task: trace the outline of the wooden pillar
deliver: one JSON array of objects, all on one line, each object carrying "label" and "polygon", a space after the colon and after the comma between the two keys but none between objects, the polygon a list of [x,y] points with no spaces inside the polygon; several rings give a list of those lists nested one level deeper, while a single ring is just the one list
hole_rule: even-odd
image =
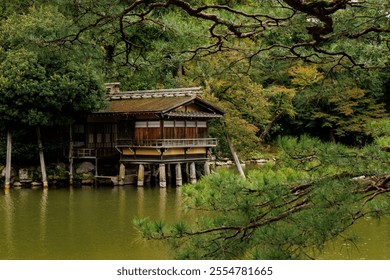
[{"label": "wooden pillar", "polygon": [[10,188],[11,172],[11,168],[12,142],[12,135],[10,131],[7,131],[7,141],[6,160],[6,165],[5,184],[5,189],[9,189]]},{"label": "wooden pillar", "polygon": [[211,174],[210,167],[210,162],[206,161],[204,165],[204,174],[207,176]]},{"label": "wooden pillar", "polygon": [[163,188],[167,186],[166,181],[166,171],[165,164],[159,164],[159,186]]},{"label": "wooden pillar", "polygon": [[120,162],[119,169],[118,184],[120,185],[124,185],[125,177],[125,167],[124,163]]},{"label": "wooden pillar", "polygon": [[179,163],[177,163],[175,167],[176,179],[176,186],[182,186],[182,177],[181,164]]},{"label": "wooden pillar", "polygon": [[47,179],[45,162],[44,158],[43,147],[41,139],[40,127],[38,126],[36,130],[37,132],[37,136],[39,152],[40,163],[41,167],[42,179],[43,186],[44,188],[48,188],[48,183]]},{"label": "wooden pillar", "polygon": [[144,185],[144,176],[145,178],[144,166],[143,164],[139,164],[137,176],[137,186],[139,187],[143,187]]},{"label": "wooden pillar", "polygon": [[73,144],[74,146],[73,140],[73,136],[72,125],[70,125],[69,128],[69,185],[72,186],[73,184]]},{"label": "wooden pillar", "polygon": [[98,175],[98,159],[96,154],[95,161],[95,181],[97,179]]},{"label": "wooden pillar", "polygon": [[190,165],[190,182],[191,184],[195,184],[197,182],[196,173],[196,169],[195,162],[192,162]]}]

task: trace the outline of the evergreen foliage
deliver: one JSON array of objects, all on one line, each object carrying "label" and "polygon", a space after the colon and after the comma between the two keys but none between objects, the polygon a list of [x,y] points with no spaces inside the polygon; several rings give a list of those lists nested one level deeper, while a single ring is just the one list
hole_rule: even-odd
[{"label": "evergreen foliage", "polygon": [[151,222],[146,219],[135,223],[145,238],[168,240],[178,259],[300,259],[317,258],[312,249],[321,250],[326,242],[340,236],[346,240],[350,237],[343,235],[346,229],[359,219],[368,216],[379,217],[390,213],[390,203],[388,194],[390,190],[388,170],[389,172],[390,156],[374,144],[363,148],[350,148],[338,144],[324,143],[317,139],[306,136],[300,138],[284,137],[279,139],[280,154],[277,161],[262,168],[249,171],[247,180],[227,170],[222,170],[204,178],[194,185],[185,185],[184,190],[187,208],[198,211],[196,222],[188,223],[182,222],[172,225],[159,222]]},{"label": "evergreen foliage", "polygon": [[[214,121],[209,133],[221,139],[218,154],[225,157],[228,148],[224,141],[226,131],[242,158],[258,157],[268,145],[277,142],[280,152],[276,163],[250,172],[246,181],[236,175],[223,171],[204,178],[197,185],[184,187],[189,208],[199,209],[202,214],[194,225],[183,222],[168,226],[164,221],[150,222],[145,219],[138,220],[137,224],[145,238],[168,239],[179,252],[179,258],[309,258],[309,248],[321,248],[326,241],[339,235],[356,220],[367,215],[380,216],[389,212],[388,189],[389,144],[388,124],[389,94],[389,0],[350,1],[342,0],[319,1],[287,0],[282,1],[224,0],[163,0],[159,1],[89,0],[5,0],[0,3],[0,125],[7,129],[17,126],[21,133],[14,139],[29,138],[31,126],[53,126],[69,124],[75,115],[104,107],[102,81],[119,81],[125,89],[142,89],[197,86],[202,85],[205,90],[204,98],[216,103],[227,112],[223,122]],[[14,144],[15,150],[19,155],[32,151],[30,146]],[[351,146],[324,143],[320,140],[345,143]],[[280,137],[292,134],[301,138]],[[321,140],[306,135],[318,136]]]}]

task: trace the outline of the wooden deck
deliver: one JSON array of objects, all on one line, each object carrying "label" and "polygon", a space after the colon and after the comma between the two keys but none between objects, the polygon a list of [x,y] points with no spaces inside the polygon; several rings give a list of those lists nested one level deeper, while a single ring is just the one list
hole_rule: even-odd
[{"label": "wooden deck", "polygon": [[215,147],[217,144],[217,138],[194,138],[192,139],[153,139],[138,141],[118,140],[117,148],[135,148],[139,147],[144,148],[181,148],[204,147]]}]

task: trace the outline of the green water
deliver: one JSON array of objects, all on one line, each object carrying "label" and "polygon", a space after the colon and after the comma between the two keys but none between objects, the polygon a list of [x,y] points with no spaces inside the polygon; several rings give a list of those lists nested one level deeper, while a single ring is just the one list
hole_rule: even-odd
[{"label": "green water", "polygon": [[[190,214],[183,214],[181,188],[168,188],[164,189],[148,187],[140,188],[127,186],[111,188],[92,188],[94,187],[52,189],[48,190],[36,189],[12,189],[8,192],[0,191],[0,259],[169,259],[173,256],[164,246],[155,242],[141,240],[133,226],[132,222],[135,217],[149,217],[153,219],[163,219],[169,222],[177,221],[181,218],[191,219]],[[324,253],[315,257],[329,259],[390,259],[390,218],[382,219],[379,224],[375,221],[365,220],[355,225],[352,230],[361,237],[356,247],[341,240],[328,244]]]}]

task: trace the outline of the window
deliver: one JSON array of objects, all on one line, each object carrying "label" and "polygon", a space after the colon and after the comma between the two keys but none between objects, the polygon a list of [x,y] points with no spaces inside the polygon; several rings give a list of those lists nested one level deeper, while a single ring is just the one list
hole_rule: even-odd
[{"label": "window", "polygon": [[135,123],[135,127],[138,128],[146,128],[147,126],[147,121],[138,121]]},{"label": "window", "polygon": [[202,128],[207,128],[207,122],[205,121],[198,121],[197,123],[197,127]]},{"label": "window", "polygon": [[175,126],[175,122],[173,121],[164,121],[164,127],[174,127]]},{"label": "window", "polygon": [[96,143],[102,143],[102,133],[97,133],[96,136]]},{"label": "window", "polygon": [[185,127],[185,121],[175,121],[175,127]]},{"label": "window", "polygon": [[89,133],[88,136],[88,144],[93,144],[94,142],[94,134],[93,133]]},{"label": "window", "polygon": [[196,121],[187,121],[187,127],[193,127],[191,128],[196,127]]},{"label": "window", "polygon": [[159,128],[160,126],[160,121],[149,121],[148,123],[148,127],[151,128]]}]

